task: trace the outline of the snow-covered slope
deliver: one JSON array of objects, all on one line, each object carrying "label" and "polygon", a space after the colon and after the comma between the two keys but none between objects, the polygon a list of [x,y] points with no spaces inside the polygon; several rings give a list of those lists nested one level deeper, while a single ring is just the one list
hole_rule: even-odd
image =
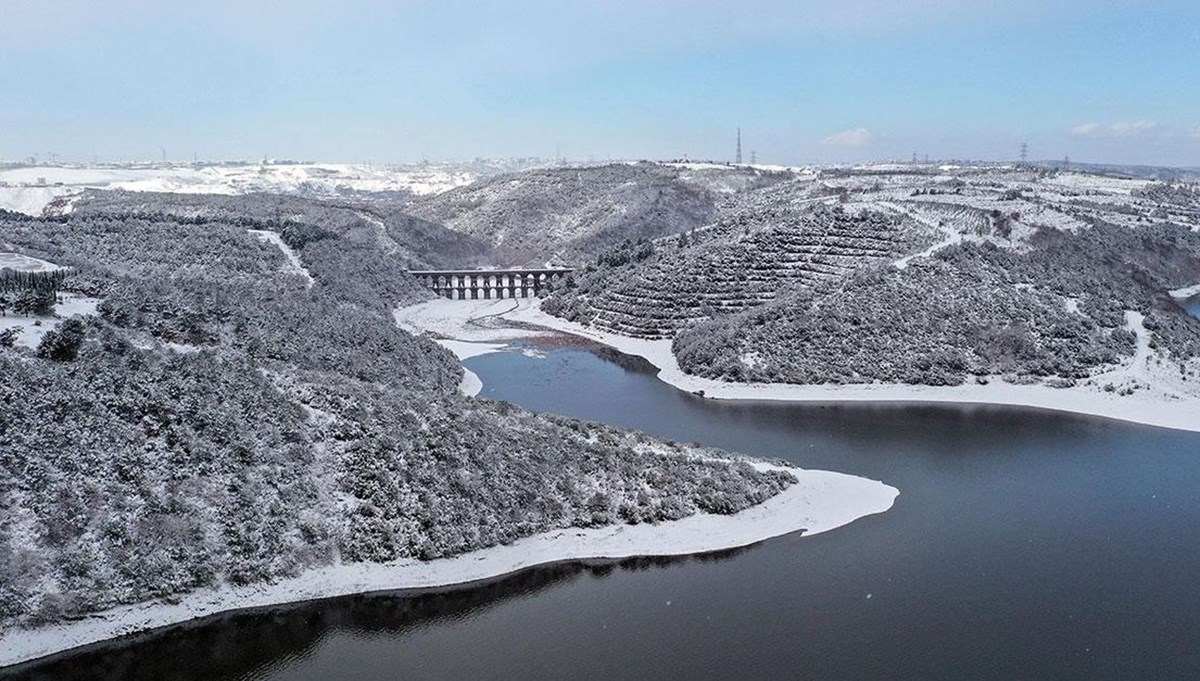
[{"label": "snow-covered slope", "polygon": [[513,264],[540,263],[555,260],[571,264],[587,260],[626,239],[655,238],[711,224],[718,216],[718,205],[737,193],[792,178],[791,172],[769,172],[741,166],[704,166],[645,163],[618,163],[601,166],[543,169],[484,181],[415,202],[409,209],[413,214],[484,241],[497,248],[497,256]]},{"label": "snow-covered slope", "polygon": [[[340,164],[239,164],[73,166],[23,167],[0,170],[0,208],[38,216],[54,199],[75,194],[85,188],[182,193],[218,194],[274,193],[317,197],[350,196],[362,198],[392,198],[434,194],[467,184],[478,178],[509,170],[504,167],[482,164],[436,164],[413,166],[375,166]],[[62,208],[69,211],[69,203]]]},{"label": "snow-covered slope", "polygon": [[37,258],[23,254],[12,252],[0,252],[0,269],[9,269],[20,272],[53,272],[64,269],[62,266]]},{"label": "snow-covered slope", "polygon": [[717,205],[717,220],[701,229],[609,251],[577,269],[567,287],[555,293],[542,309],[565,319],[631,337],[673,339],[675,354],[683,370],[719,380],[804,383],[896,382],[955,385],[976,375],[1010,374],[1032,380],[1078,381],[1106,370],[1134,352],[1133,336],[1123,327],[1127,310],[1143,315],[1156,346],[1167,350],[1177,373],[1187,376],[1191,359],[1200,357],[1200,325],[1167,295],[1200,281],[1200,185],[1026,168],[873,166],[823,169],[817,176],[799,176],[764,188],[730,194]]}]

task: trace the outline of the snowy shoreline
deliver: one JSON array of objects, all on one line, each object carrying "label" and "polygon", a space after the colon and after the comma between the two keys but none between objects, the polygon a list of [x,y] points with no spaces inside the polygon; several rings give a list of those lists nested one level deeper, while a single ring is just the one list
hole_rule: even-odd
[{"label": "snowy shoreline", "polygon": [[1200,283],[1191,286],[1169,291],[1169,295],[1176,300],[1185,300],[1196,296],[1200,296]]},{"label": "snowy shoreline", "polygon": [[[745,547],[776,537],[801,532],[806,538],[890,509],[900,491],[881,482],[845,474],[751,462],[761,470],[788,470],[798,481],[766,501],[729,516],[700,513],[678,520],[656,524],[614,525],[598,528],[564,528],[530,536],[505,546],[492,547],[449,558],[428,561],[404,560],[381,564],[340,564],[309,570],[296,577],[267,584],[207,588],[163,600],[117,607],[78,620],[29,629],[12,629],[0,633],[0,669],[125,636],[141,634],[219,614],[366,593],[451,587],[499,578],[534,567],[576,561],[702,554]],[[461,327],[471,326],[472,342],[442,338],[438,342],[462,359],[505,349],[504,343],[480,342],[479,336],[495,333],[484,326],[473,326],[479,315],[461,316],[467,308],[454,308],[450,313]],[[468,394],[477,394],[482,385],[477,375],[466,370],[459,390]],[[507,330],[506,338],[536,336],[538,331]],[[406,327],[406,319],[398,311],[397,322]]]},{"label": "snowy shoreline", "polygon": [[[1113,381],[1136,377],[1152,387],[1127,396],[1084,385],[1058,388],[1041,385],[1013,385],[995,378],[988,383],[953,386],[930,386],[899,384],[818,385],[733,383],[684,374],[675,359],[669,340],[644,340],[608,333],[549,315],[537,308],[535,299],[476,301],[456,301],[440,299],[397,310],[397,320],[403,326],[470,341],[498,341],[514,337],[502,329],[464,329],[465,320],[503,311],[498,318],[584,337],[628,354],[642,357],[659,369],[659,378],[673,387],[715,399],[813,402],[886,402],[979,404],[1036,408],[1101,417],[1160,427],[1200,432],[1200,396],[1174,390],[1161,382],[1162,377],[1150,375],[1148,357],[1142,351],[1131,366],[1113,373]],[[1140,315],[1132,315],[1130,320],[1140,329]],[[1140,345],[1145,345],[1146,338],[1140,336]],[[531,332],[521,330],[521,337]]]},{"label": "snowy shoreline", "polygon": [[763,469],[790,470],[799,482],[766,501],[729,516],[702,514],[654,525],[615,525],[592,529],[566,528],[534,535],[505,546],[497,546],[453,557],[424,562],[409,560],[380,564],[343,564],[309,570],[299,576],[269,584],[204,589],[164,601],[117,607],[76,621],[32,629],[13,629],[0,634],[0,667],[22,663],[91,644],[174,625],[217,614],[371,592],[448,587],[497,578],[534,567],[571,561],[699,554],[743,547],[803,530],[806,537],[834,529],[862,517],[885,512],[891,507],[899,491],[880,482],[838,473],[753,464]]}]

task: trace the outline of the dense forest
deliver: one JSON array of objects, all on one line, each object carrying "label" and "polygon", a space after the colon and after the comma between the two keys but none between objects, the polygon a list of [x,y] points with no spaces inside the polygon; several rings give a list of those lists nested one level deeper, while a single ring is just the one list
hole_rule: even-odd
[{"label": "dense forest", "polygon": [[[114,193],[82,198],[69,216],[36,220],[0,215],[0,244],[73,269],[62,286],[102,298],[96,315],[59,322],[38,348],[0,346],[0,626],[46,622],[217,584],[262,582],[334,562],[440,557],[506,542],[551,528],[668,520],[699,512],[731,513],[769,497],[793,482],[789,474],[765,473],[720,453],[459,396],[461,370],[453,357],[434,343],[395,328],[389,311],[397,302],[427,296],[403,270],[476,250],[469,240],[450,238],[442,246],[440,228],[384,216],[383,226],[351,209],[292,199],[246,197],[247,212],[238,214],[238,199]],[[249,233],[249,228],[278,234],[303,262],[298,273],[280,248]]]},{"label": "dense forest", "polygon": [[617,163],[599,166],[541,169],[515,175],[492,178],[433,196],[417,199],[406,209],[418,216],[493,245],[496,265],[539,265],[549,262],[571,265],[581,264],[625,240],[651,239],[701,227],[716,219],[721,205],[733,194],[781,182],[791,174],[736,167],[671,165],[651,163]]},{"label": "dense forest", "polygon": [[833,383],[895,382],[946,385],[1000,374],[1018,381],[1052,379],[1061,386],[1130,360],[1135,351],[1137,330],[1129,327],[1128,312],[1141,313],[1151,346],[1182,366],[1200,355],[1200,322],[1187,314],[1166,292],[1200,281],[1200,205],[1194,185],[1123,181],[1064,174],[979,170],[960,177],[925,173],[863,173],[842,169],[737,193],[726,201],[712,224],[667,237],[625,241],[603,252],[577,270],[541,307],[547,312],[600,329],[637,337],[670,339],[682,369],[709,378],[748,382]]},{"label": "dense forest", "polygon": [[856,272],[846,279],[791,293],[751,311],[698,322],[675,337],[673,348],[681,366],[691,373],[727,380],[802,383],[902,382],[935,385],[958,384],[972,376],[1007,375],[1077,380],[1134,356],[1135,334],[1126,327],[1126,310],[1142,313],[1153,344],[1180,362],[1200,356],[1200,325],[1164,292],[1184,282],[1200,280],[1200,234],[1183,227],[1159,224],[1136,231],[1100,223],[1081,233],[1041,230],[1026,251],[1005,250],[990,243],[961,243],[902,269],[883,265]]},{"label": "dense forest", "polygon": [[599,255],[595,261],[584,266],[544,306],[545,311],[575,321],[586,321],[600,328],[644,338],[670,338],[690,323],[752,308],[776,297],[781,292],[808,289],[823,281],[835,280],[871,263],[891,260],[933,242],[928,229],[918,223],[878,211],[848,212],[839,206],[778,204],[731,211],[711,226],[652,241],[627,241]]}]

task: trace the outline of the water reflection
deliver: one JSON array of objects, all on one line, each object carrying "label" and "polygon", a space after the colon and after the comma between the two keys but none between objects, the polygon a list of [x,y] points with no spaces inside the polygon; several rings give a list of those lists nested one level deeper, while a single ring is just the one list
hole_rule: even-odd
[{"label": "water reflection", "polygon": [[434,628],[478,617],[507,600],[536,596],[579,578],[602,580],[622,571],[634,573],[694,563],[707,564],[735,559],[748,548],[677,557],[638,557],[616,560],[567,561],[491,580],[448,588],[373,593],[225,614],[93,646],[0,672],[0,679],[35,681],[89,681],[100,678],[134,681],[160,681],[164,679],[208,679],[215,681],[274,678],[304,665],[325,638],[340,634],[362,639],[400,640],[425,628]]}]

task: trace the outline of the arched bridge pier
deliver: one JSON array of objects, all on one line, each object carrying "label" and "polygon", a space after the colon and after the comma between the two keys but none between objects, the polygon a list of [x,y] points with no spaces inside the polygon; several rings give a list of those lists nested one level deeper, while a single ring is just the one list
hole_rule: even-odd
[{"label": "arched bridge pier", "polygon": [[537,296],[550,289],[560,280],[572,272],[570,268],[514,269],[476,270],[414,270],[409,273],[416,277],[427,287],[441,297],[458,300],[481,299],[522,298]]}]

